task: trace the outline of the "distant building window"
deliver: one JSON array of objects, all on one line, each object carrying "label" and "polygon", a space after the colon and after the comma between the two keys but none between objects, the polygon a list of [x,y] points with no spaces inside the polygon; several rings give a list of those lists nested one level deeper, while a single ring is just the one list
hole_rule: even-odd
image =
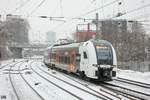
[{"label": "distant building window", "polygon": [[86,58],[87,60],[87,53],[85,52],[83,52],[85,60]]},{"label": "distant building window", "polygon": [[122,27],[122,23],[120,22],[118,22],[118,27]]},{"label": "distant building window", "polygon": [[1,51],[0,53],[0,59],[1,57]]}]

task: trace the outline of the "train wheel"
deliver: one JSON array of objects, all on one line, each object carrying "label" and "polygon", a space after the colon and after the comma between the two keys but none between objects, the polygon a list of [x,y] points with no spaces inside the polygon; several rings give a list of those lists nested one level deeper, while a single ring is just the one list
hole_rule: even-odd
[{"label": "train wheel", "polygon": [[80,71],[82,72],[79,72],[81,79],[86,79],[86,76],[84,71]]}]

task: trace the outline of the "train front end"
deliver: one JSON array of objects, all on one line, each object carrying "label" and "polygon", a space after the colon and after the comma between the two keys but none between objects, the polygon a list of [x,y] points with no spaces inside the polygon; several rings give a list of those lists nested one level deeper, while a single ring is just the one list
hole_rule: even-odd
[{"label": "train front end", "polygon": [[116,75],[116,71],[114,71],[114,67],[115,69],[117,65],[117,60],[115,51],[112,45],[108,41],[104,40],[90,40],[86,42],[85,42],[80,46],[79,50],[80,56],[81,54],[80,66],[79,71],[83,73],[88,77],[92,79],[95,79],[99,81],[111,81],[113,77],[117,76]]},{"label": "train front end", "polygon": [[103,81],[111,81],[113,77],[117,76],[116,75],[116,71],[114,69],[116,68],[117,64],[116,52],[115,51],[113,47],[109,42],[105,41],[101,41],[93,43],[95,47],[96,54],[97,60],[97,64],[93,64],[93,66],[97,67],[97,70],[95,72],[95,76],[98,77],[98,80]]}]

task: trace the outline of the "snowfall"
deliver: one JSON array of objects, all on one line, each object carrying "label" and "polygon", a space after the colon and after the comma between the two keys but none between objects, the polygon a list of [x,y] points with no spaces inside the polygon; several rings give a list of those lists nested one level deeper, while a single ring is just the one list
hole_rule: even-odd
[{"label": "snowfall", "polygon": [[[49,76],[41,71],[41,73],[42,75],[48,77],[51,81],[52,79],[54,83],[50,85],[47,81],[33,73],[27,68],[26,67],[28,66],[28,63],[27,63],[21,66],[22,71],[20,72],[22,73],[26,73],[23,75],[28,82],[45,100],[75,100],[78,98],[74,97],[66,92],[55,86],[53,84],[56,84],[63,88],[67,89],[68,91],[72,91],[72,93],[76,93],[76,95],[82,95],[85,100],[95,100],[93,97],[85,93],[78,93],[78,90],[70,86],[68,86],[62,82],[58,81],[52,77]],[[12,87],[10,82],[9,75],[10,66],[14,65],[12,64],[18,61],[22,61],[22,59],[18,59],[13,62],[13,60],[1,61],[0,64],[0,100],[17,100],[16,95],[15,97],[14,91]],[[19,75],[18,71],[17,73],[18,67],[16,67],[21,65],[19,64],[15,67],[17,68],[13,68],[14,71],[13,71],[11,76],[14,83],[13,84],[17,90],[17,93],[21,96],[21,100],[41,100],[33,90],[28,86],[26,84],[22,78],[17,76]],[[122,70],[118,69],[117,72],[117,77],[119,77],[137,81],[150,84],[150,72],[139,72],[128,70]],[[39,66],[42,68],[43,66],[43,70],[50,72],[48,73],[53,73],[58,77],[63,77],[60,79],[68,80],[66,77],[62,76],[58,73],[54,71],[48,71],[46,66],[39,60],[35,61],[38,63],[34,64],[33,63],[34,69],[38,71],[38,68],[35,66]],[[9,64],[11,65],[1,69],[4,65],[6,65]],[[72,81],[72,83],[70,84],[76,84],[76,85],[78,84]],[[86,88],[79,85],[78,86],[86,89]],[[27,69],[25,70],[24,70],[25,68]],[[71,83],[71,80],[69,80],[70,81]],[[36,83],[37,85],[34,84]],[[43,83],[45,84],[40,84]]]}]

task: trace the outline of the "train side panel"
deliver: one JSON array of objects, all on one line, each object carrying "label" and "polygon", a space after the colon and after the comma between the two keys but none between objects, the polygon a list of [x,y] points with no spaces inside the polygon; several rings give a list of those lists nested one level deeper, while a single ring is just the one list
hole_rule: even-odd
[{"label": "train side panel", "polygon": [[79,49],[79,43],[77,44],[73,44],[65,46],[66,45],[62,46],[57,46],[53,48],[51,54],[52,52],[52,55],[54,56],[50,57],[51,61],[51,65],[55,67],[59,68],[63,70],[67,70],[65,71],[76,73],[79,67],[79,61],[80,57],[78,47]]},{"label": "train side panel", "polygon": [[97,68],[91,65],[93,64],[97,64],[97,62],[95,50],[94,45],[93,46],[92,42],[88,41],[84,43],[79,49],[79,51],[81,55],[80,70],[80,71],[84,72],[86,76],[92,78],[96,78],[95,73],[95,72]]},{"label": "train side panel", "polygon": [[117,66],[117,60],[116,53],[112,45],[108,41],[102,40],[88,40],[90,41],[79,43],[75,43],[57,46],[54,46],[47,51],[48,55],[46,55],[45,63],[50,65],[50,66],[58,68],[64,70],[68,72],[75,73],[81,76],[82,77],[86,77],[84,76],[91,78],[96,79],[100,81],[108,81],[112,80],[112,77],[115,76],[115,71],[113,71],[114,67]]}]

